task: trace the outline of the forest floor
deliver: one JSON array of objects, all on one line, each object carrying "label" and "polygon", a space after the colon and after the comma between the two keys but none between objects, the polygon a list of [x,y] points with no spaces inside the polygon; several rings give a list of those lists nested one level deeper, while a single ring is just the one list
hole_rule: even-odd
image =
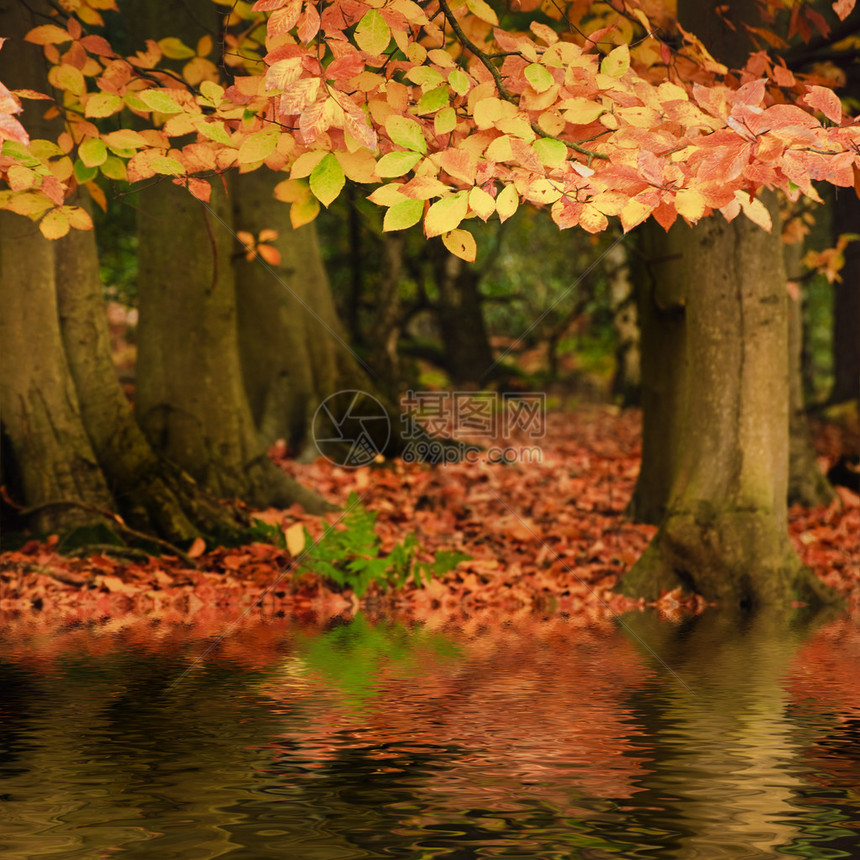
[{"label": "forest floor", "polygon": [[[0,620],[8,632],[17,630],[29,636],[53,635],[95,625],[114,630],[158,631],[163,640],[221,638],[260,619],[285,618],[304,624],[322,624],[360,612],[438,627],[451,624],[472,626],[531,616],[562,615],[588,626],[645,604],[618,597],[611,589],[638,558],[656,529],[631,522],[625,515],[640,464],[640,416],[636,410],[591,406],[574,413],[549,414],[544,439],[519,441],[540,450],[540,463],[490,464],[485,458],[436,468],[397,461],[355,469],[339,468],[322,459],[305,466],[272,452],[285,470],[341,507],[352,492],[377,516],[376,529],[384,553],[413,531],[425,557],[438,550],[455,550],[471,557],[420,588],[411,583],[387,593],[373,585],[359,601],[352,592],[309,572],[296,576],[289,551],[259,542],[236,548],[207,547],[199,540],[188,552],[196,567],[177,557],[165,556],[130,562],[102,552],[79,558],[58,553],[56,537],[0,554]],[[838,487],[838,500],[826,508],[790,510],[790,536],[801,557],[821,578],[844,594],[851,610],[860,609],[860,496]],[[337,524],[342,514],[314,518],[297,509],[260,511],[259,518],[293,535],[304,527],[318,539],[326,521]],[[844,427],[821,424],[814,429],[821,467],[825,470],[854,439],[846,440]],[[669,620],[705,607],[702,599],[669,593],[656,605]]]}]

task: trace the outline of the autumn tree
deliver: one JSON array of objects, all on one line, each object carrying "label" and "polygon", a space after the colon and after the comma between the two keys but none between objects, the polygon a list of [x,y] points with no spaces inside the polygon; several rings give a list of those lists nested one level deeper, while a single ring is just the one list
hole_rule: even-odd
[{"label": "autumn tree", "polygon": [[[688,381],[681,393],[680,456],[660,534],[626,587],[644,594],[677,582],[731,603],[784,602],[797,597],[827,599],[790,553],[785,524],[787,433],[785,286],[775,222],[775,192],[817,199],[815,179],[850,189],[857,169],[860,127],[846,116],[828,78],[803,76],[761,49],[749,54],[747,36],[769,43],[781,4],[704,4],[704,12],[682,27],[658,4],[624,0],[611,4],[521,2],[516,13],[500,12],[482,0],[453,4],[447,0],[332,3],[322,9],[301,0],[263,0],[228,7],[221,32],[223,55],[261,61],[247,74],[219,82],[194,77],[199,51],[166,38],[127,59],[80,26],[113,0],[82,0],[76,17],[41,25],[28,38],[44,46],[71,130],[53,164],[49,155],[28,169],[22,162],[32,154],[21,142],[4,151],[3,172],[13,178],[2,205],[29,211],[52,236],[79,220],[75,207],[48,196],[56,181],[64,194],[76,185],[66,166],[73,156],[97,169],[118,159],[133,182],[167,176],[211,207],[221,206],[207,178],[265,168],[286,173],[274,194],[290,204],[291,223],[298,228],[338,197],[347,181],[377,186],[368,199],[385,208],[384,228],[390,232],[417,224],[462,259],[474,259],[477,244],[463,220],[508,219],[522,202],[547,206],[558,227],[602,232],[616,216],[625,231],[652,217],[666,230],[680,219],[692,225],[681,268],[687,281],[685,357]],[[791,11],[791,27],[811,42],[828,26],[814,5],[797,3]],[[97,121],[126,114],[136,114],[139,130],[102,131]],[[838,34],[855,29],[852,0],[837,0]],[[164,72],[165,58],[191,48],[190,70]],[[3,125],[14,128],[14,102]],[[702,40],[689,31],[702,26]]]}]

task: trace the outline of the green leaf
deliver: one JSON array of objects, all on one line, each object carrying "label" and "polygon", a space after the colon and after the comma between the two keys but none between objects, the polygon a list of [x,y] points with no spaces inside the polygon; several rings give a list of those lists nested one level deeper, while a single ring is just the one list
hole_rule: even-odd
[{"label": "green leaf", "polygon": [[546,67],[538,63],[533,63],[525,67],[524,74],[529,83],[536,92],[541,93],[547,90],[554,84],[554,80],[551,74]]},{"label": "green leaf", "polygon": [[611,77],[619,78],[630,68],[630,57],[629,48],[625,43],[610,52],[601,62],[600,69],[601,73],[605,74]]},{"label": "green leaf", "polygon": [[86,117],[91,118],[107,117],[121,110],[124,104],[123,100],[118,94],[103,92],[98,92],[88,96],[85,106],[84,112]]},{"label": "green leaf", "polygon": [[542,138],[537,140],[532,144],[532,148],[536,151],[541,161],[546,167],[553,168],[560,166],[565,161],[567,154],[567,147],[562,141],[546,138]]},{"label": "green leaf", "polygon": [[417,121],[405,116],[391,115],[385,121],[385,130],[393,142],[408,149],[424,154],[427,150],[427,144],[421,126]]},{"label": "green leaf", "polygon": [[137,93],[138,98],[150,109],[163,114],[170,114],[181,113],[183,109],[176,100],[172,94],[165,90],[161,89],[147,89]]},{"label": "green leaf", "polygon": [[386,212],[383,223],[383,232],[405,229],[413,226],[419,222],[424,212],[424,201],[408,199],[397,203],[389,208]]},{"label": "green leaf", "polygon": [[80,185],[93,180],[98,173],[98,168],[94,167],[88,167],[79,159],[77,159],[74,164],[74,175],[76,180]]},{"label": "green leaf", "polygon": [[252,134],[246,138],[239,147],[237,160],[239,164],[253,164],[261,162],[274,152],[278,139],[278,132],[265,130]]},{"label": "green leaf", "polygon": [[175,158],[168,156],[157,156],[152,158],[149,163],[151,167],[156,173],[166,175],[181,175],[185,173],[185,169],[181,163]]},{"label": "green leaf", "polygon": [[381,54],[387,48],[391,38],[390,28],[378,10],[372,8],[362,18],[355,30],[354,37],[356,43],[361,50],[373,55]]},{"label": "green leaf", "polygon": [[455,130],[457,122],[457,118],[455,110],[451,107],[445,107],[437,113],[434,119],[434,130],[437,135],[443,135],[451,133]]},{"label": "green leaf", "polygon": [[425,234],[428,238],[446,233],[456,229],[468,212],[468,197],[466,192],[461,192],[450,197],[439,200],[432,204],[426,213],[424,225]]},{"label": "green leaf", "polygon": [[456,68],[449,73],[448,82],[452,90],[459,95],[464,95],[469,92],[471,85],[468,75],[460,69]]},{"label": "green leaf", "polygon": [[333,153],[328,153],[313,170],[310,175],[309,183],[311,191],[320,203],[327,207],[337,198],[345,183],[345,177],[342,169],[337,159]]},{"label": "green leaf", "polygon": [[78,155],[81,161],[86,167],[93,168],[97,167],[104,163],[108,156],[107,148],[104,142],[99,138],[90,138],[82,143],[78,149]]},{"label": "green leaf", "polygon": [[401,176],[410,170],[422,159],[422,155],[418,152],[406,151],[397,151],[386,154],[377,162],[376,171],[377,175],[382,178],[388,178]]},{"label": "green leaf", "polygon": [[446,83],[424,93],[419,101],[418,106],[418,114],[424,114],[433,113],[448,105],[450,94],[450,90]]}]

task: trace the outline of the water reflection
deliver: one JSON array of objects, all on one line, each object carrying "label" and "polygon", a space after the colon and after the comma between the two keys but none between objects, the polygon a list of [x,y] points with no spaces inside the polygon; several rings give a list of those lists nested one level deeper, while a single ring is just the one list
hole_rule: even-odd
[{"label": "water reflection", "polygon": [[[668,625],[648,616],[628,617],[634,637],[609,623],[585,628],[561,617],[484,628],[467,637],[357,620],[322,632],[287,631],[281,648],[249,669],[246,660],[215,660],[172,686],[192,656],[119,649],[66,655],[48,671],[27,666],[25,649],[4,648],[0,713],[0,852],[9,857],[310,858],[386,858],[823,857],[858,856],[860,713],[856,683],[860,662],[860,636],[849,618],[816,630],[767,615],[738,624],[724,615],[706,615],[690,624]],[[680,684],[659,661],[671,667],[686,683]],[[637,646],[637,636],[660,658]]]}]

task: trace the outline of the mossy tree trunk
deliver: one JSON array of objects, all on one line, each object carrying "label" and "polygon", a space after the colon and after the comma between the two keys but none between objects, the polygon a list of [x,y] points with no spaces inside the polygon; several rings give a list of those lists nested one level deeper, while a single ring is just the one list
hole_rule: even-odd
[{"label": "mossy tree trunk", "polygon": [[[789,389],[785,275],[779,231],[767,233],[741,217],[729,224],[717,215],[685,232],[676,271],[686,288],[685,336],[676,461],[667,508],[652,544],[620,586],[625,593],[654,599],[664,590],[682,586],[721,604],[750,607],[794,601],[823,602],[833,599],[829,591],[802,564],[790,544],[787,532],[788,422]],[[776,203],[767,197],[776,224]]]}]

